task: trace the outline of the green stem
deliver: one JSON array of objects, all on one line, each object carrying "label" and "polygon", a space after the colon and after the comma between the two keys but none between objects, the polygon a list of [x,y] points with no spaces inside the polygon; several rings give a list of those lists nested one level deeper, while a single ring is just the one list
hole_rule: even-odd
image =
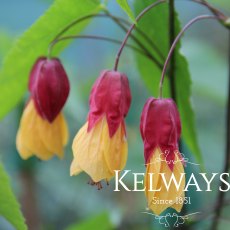
[{"label": "green stem", "polygon": [[[224,166],[223,173],[225,173],[223,177],[224,181],[228,181],[228,178],[227,173],[229,172],[230,156],[230,31],[229,33],[229,49],[228,53],[229,57],[228,56],[229,62],[229,69],[228,96],[227,105],[226,124],[227,128],[226,139],[226,150],[224,162]],[[226,193],[226,192],[219,191],[217,201],[216,208],[212,225],[211,230],[216,230],[218,229],[218,225],[219,219],[221,215],[222,209],[224,205],[225,202],[224,201]],[[223,189],[227,185],[222,181],[221,180],[220,187]]]},{"label": "green stem", "polygon": [[[170,0],[169,3],[169,47],[171,47],[173,43],[176,36],[175,33],[175,8],[174,4],[175,4],[174,0]],[[171,95],[173,99],[175,102],[177,101],[176,94],[175,74],[176,64],[176,60],[175,53],[173,53],[171,59],[169,69],[169,75],[168,73],[170,83],[170,87]]]}]

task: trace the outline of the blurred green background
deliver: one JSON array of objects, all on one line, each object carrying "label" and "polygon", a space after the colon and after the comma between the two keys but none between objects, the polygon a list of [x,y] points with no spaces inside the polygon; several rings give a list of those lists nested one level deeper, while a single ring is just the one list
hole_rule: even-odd
[{"label": "blurred green background", "polygon": [[[21,203],[24,212],[34,224],[32,230],[41,229],[49,230],[76,229],[160,229],[153,217],[142,214],[146,207],[144,192],[113,192],[114,186],[114,181],[107,187],[99,191],[87,184],[89,178],[84,173],[76,177],[69,177],[69,167],[72,159],[71,142],[76,133],[85,121],[88,110],[88,96],[93,82],[103,69],[112,68],[118,46],[98,41],[79,40],[74,42],[60,55],[71,82],[71,93],[64,110],[70,129],[70,141],[66,149],[65,158],[61,161],[55,158],[47,162],[42,162],[34,159],[24,162],[19,158],[15,145],[15,138],[21,114],[28,95],[25,95],[25,100],[5,118],[0,123],[0,146],[1,158],[11,178],[11,183],[14,191]],[[182,52],[187,58],[193,82],[192,89],[192,102],[196,117],[196,124],[199,142],[207,172],[221,172],[223,165],[225,149],[226,123],[226,104],[228,84],[228,33],[218,22],[208,21],[194,25],[183,38],[182,47]],[[0,66],[5,55],[15,40],[52,4],[52,0],[0,0]],[[135,61],[131,52],[127,48],[122,57],[120,67],[129,77],[133,98],[133,102],[127,120],[129,148],[129,156],[126,168],[136,172],[144,172],[143,146],[139,132],[139,119],[143,104],[150,95],[143,83],[135,66]],[[208,229],[212,215],[204,215],[214,204],[219,181],[215,180],[215,191],[209,193],[205,192],[196,193],[191,191],[192,204],[186,207],[186,213],[201,212],[205,217],[190,229]],[[124,34],[113,22],[103,19],[94,19],[83,33],[88,34],[98,34],[122,39]],[[176,7],[183,25],[194,16],[209,12],[203,7],[185,0],[177,0]],[[229,207],[225,206],[219,229],[227,230],[230,226]],[[229,0],[210,1],[230,15],[230,5]],[[109,0],[109,8],[114,14],[126,17],[114,0]],[[14,229],[0,216],[0,229],[7,230]],[[185,147],[184,152],[194,161]],[[132,184],[132,178],[128,178],[128,183]],[[187,169],[198,171],[197,167]],[[81,224],[83,220],[87,224]]]}]

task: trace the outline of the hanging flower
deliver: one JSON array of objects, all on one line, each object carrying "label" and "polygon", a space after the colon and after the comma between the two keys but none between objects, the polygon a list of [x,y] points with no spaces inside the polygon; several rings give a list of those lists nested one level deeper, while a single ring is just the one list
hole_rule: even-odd
[{"label": "hanging flower", "polygon": [[[140,127],[142,138],[144,142],[144,154],[146,167],[145,184],[145,193],[147,200],[148,206],[156,215],[160,215],[163,211],[169,207],[173,208],[180,212],[183,206],[184,193],[185,181],[183,159],[178,149],[178,144],[181,133],[181,124],[179,114],[176,105],[172,99],[161,99],[149,98],[144,107],[141,117]],[[181,182],[178,190],[173,182],[167,191],[166,187],[162,177],[163,172],[165,177],[167,184],[173,174],[177,182]],[[151,177],[151,173],[154,173],[154,177]],[[163,200],[167,202],[158,203]]]},{"label": "hanging flower", "polygon": [[70,175],[76,175],[83,171],[85,171],[91,178],[93,182],[98,184],[100,189],[100,181],[104,179],[108,181],[114,176],[114,170],[122,170],[126,164],[127,154],[127,145],[125,124],[124,119],[128,112],[131,101],[131,95],[128,80],[126,76],[116,71],[110,71],[106,70],[101,73],[99,78],[97,79],[92,88],[89,101],[90,109],[86,123],[77,134],[73,142],[73,147],[74,158],[70,170]]},{"label": "hanging flower", "polygon": [[34,155],[43,160],[48,160],[55,154],[62,159],[64,152],[63,147],[67,144],[68,136],[68,130],[66,122],[61,112],[62,109],[68,97],[70,88],[68,78],[64,69],[59,59],[55,58],[49,59],[42,57],[37,60],[32,69],[30,76],[28,88],[31,94],[30,98],[26,106],[22,116],[19,129],[17,134],[16,143],[19,154],[23,159],[27,159],[33,155]]}]

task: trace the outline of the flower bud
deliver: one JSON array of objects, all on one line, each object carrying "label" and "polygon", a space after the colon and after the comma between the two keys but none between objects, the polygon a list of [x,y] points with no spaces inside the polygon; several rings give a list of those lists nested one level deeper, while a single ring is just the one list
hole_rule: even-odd
[{"label": "flower bud", "polygon": [[66,73],[59,59],[57,58],[48,59],[44,57],[40,57],[36,62],[33,67],[30,75],[29,84],[29,89],[31,93],[37,110],[41,117],[51,122],[55,119],[62,109],[68,97],[70,88],[68,78]]},{"label": "flower bud", "polygon": [[[175,156],[174,152],[178,150],[178,143],[180,138],[181,132],[181,125],[180,118],[175,102],[171,99],[163,99],[149,98],[144,106],[144,108],[141,117],[140,127],[142,138],[144,142],[144,151],[145,163],[148,163],[151,157],[154,150],[159,147],[163,153],[168,152],[167,158],[171,162],[173,161]],[[169,162],[169,166],[172,171],[173,168],[173,164]]]},{"label": "flower bud", "polygon": [[118,128],[123,119],[127,114],[130,107],[131,101],[131,96],[128,79],[125,74],[115,71],[110,71],[106,70],[101,73],[99,77],[96,81],[92,88],[90,96],[89,105],[90,103],[90,109],[88,117],[88,131],[90,131],[98,120],[105,115],[109,128],[110,137],[112,137]]}]

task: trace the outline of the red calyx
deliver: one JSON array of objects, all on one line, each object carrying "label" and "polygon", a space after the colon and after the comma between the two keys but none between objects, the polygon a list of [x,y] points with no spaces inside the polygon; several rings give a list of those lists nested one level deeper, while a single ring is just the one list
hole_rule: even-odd
[{"label": "red calyx", "polygon": [[99,77],[94,84],[91,91],[89,101],[90,109],[88,117],[88,131],[90,131],[98,120],[104,115],[106,115],[107,123],[108,123],[110,138],[114,135],[121,122],[123,124],[124,120],[129,110],[131,102],[131,96],[128,79],[126,75],[122,73],[115,71],[106,70],[102,71]]},{"label": "red calyx", "polygon": [[173,161],[175,158],[175,151],[178,151],[178,144],[181,134],[181,125],[179,113],[176,106],[175,102],[171,99],[157,99],[152,97],[149,98],[144,106],[141,117],[140,128],[141,133],[144,144],[144,151],[145,163],[148,164],[156,147],[160,147],[161,151],[165,154],[165,159],[169,162],[168,165],[172,171],[174,166]]},{"label": "red calyx", "polygon": [[69,81],[66,73],[63,66],[58,58],[47,59],[46,57],[40,57],[36,62],[33,67],[31,71],[28,87],[34,101],[36,109],[41,116],[42,117],[50,122],[52,122],[61,111],[68,97],[70,88]]}]

